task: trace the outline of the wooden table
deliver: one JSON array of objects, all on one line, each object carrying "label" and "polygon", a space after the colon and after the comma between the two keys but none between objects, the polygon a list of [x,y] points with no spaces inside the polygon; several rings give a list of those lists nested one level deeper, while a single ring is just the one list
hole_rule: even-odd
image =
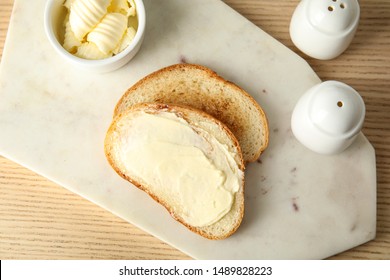
[{"label": "wooden table", "polygon": [[[88,201],[72,193],[58,185],[7,159],[0,156],[0,259],[191,259],[186,255]],[[376,149],[377,165],[377,236],[375,240],[333,257],[331,259],[390,259],[390,0],[360,0],[361,15],[359,28],[353,42],[343,55],[331,61],[321,61],[309,58],[298,51],[291,41],[288,29],[291,16],[299,0],[283,0],[279,1],[265,0],[225,0],[227,4],[274,37],[304,57],[322,80],[339,80],[352,86],[363,96],[367,111],[363,132]],[[0,0],[0,57],[5,42],[9,19],[12,11],[13,0]]]}]

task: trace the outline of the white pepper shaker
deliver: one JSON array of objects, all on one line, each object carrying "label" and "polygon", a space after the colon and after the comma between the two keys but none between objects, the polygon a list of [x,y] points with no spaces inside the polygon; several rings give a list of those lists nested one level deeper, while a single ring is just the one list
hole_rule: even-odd
[{"label": "white pepper shaker", "polygon": [[365,116],[365,104],[358,92],[351,87],[343,83],[336,81],[327,81],[310,88],[299,100],[294,109],[291,120],[291,125],[292,131],[296,138],[306,147],[315,152],[322,154],[336,154],[341,152],[351,145],[362,128]]},{"label": "white pepper shaker", "polygon": [[302,0],[295,9],[290,24],[290,35],[293,42],[302,52],[316,59],[325,60],[333,59],[343,53],[349,46],[356,32],[358,26],[360,14],[360,8],[357,0]]}]

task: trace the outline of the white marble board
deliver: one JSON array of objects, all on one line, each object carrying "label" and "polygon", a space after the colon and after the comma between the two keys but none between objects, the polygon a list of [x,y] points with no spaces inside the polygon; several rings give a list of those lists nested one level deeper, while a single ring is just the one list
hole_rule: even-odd
[{"label": "white marble board", "polygon": [[[357,140],[345,153],[334,156],[322,156],[309,151],[297,142],[291,133],[290,120],[292,109],[303,92],[321,81],[305,61],[219,0],[201,0],[191,1],[171,0],[157,1],[145,0],[147,19],[146,37],[140,52],[129,64],[117,71],[105,74],[93,74],[79,70],[68,64],[53,50],[45,36],[43,28],[43,13],[45,0],[34,1],[34,5],[28,5],[28,0],[16,0],[10,25],[0,69],[0,153],[99,205],[195,258],[202,259],[316,259],[325,258],[375,238],[376,208],[376,171],[374,150],[362,133]],[[151,72],[165,66],[181,62],[198,63],[211,68],[227,79],[239,85],[251,94],[267,112],[270,129],[270,146],[258,161],[249,165],[246,171],[246,211],[242,225],[232,237],[219,241],[210,241],[192,233],[172,219],[164,209],[145,194],[119,177],[109,166],[103,153],[103,140],[112,117],[114,106],[126,89]]]}]

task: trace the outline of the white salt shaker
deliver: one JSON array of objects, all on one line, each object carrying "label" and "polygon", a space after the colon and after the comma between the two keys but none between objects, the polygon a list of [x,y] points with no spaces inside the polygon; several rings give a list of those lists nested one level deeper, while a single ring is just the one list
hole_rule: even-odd
[{"label": "white salt shaker", "polygon": [[293,111],[291,122],[292,131],[296,138],[306,147],[315,152],[322,154],[335,154],[344,151],[347,147],[351,145],[362,128],[365,116],[365,104],[359,93],[351,87],[343,83],[336,81],[326,81],[311,88],[299,99]]},{"label": "white salt shaker", "polygon": [[358,26],[360,14],[360,8],[357,0],[302,0],[295,9],[290,24],[290,35],[292,40],[296,47],[306,54],[316,59],[325,60],[333,59],[343,53],[349,46],[356,32]]}]

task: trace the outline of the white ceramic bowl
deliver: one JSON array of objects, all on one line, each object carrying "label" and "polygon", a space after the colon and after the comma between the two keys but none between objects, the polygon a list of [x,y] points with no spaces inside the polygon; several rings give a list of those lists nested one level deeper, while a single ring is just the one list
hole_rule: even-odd
[{"label": "white ceramic bowl", "polygon": [[318,153],[325,154],[334,154],[342,152],[350,145],[351,145],[362,128],[365,116],[365,107],[364,102],[360,95],[351,87],[343,83],[336,81],[326,81],[311,88],[300,98],[295,107],[292,115],[291,124],[292,131],[296,138],[306,147]]},{"label": "white ceramic bowl", "polygon": [[349,46],[354,36],[357,29],[360,15],[360,8],[357,0],[302,0],[296,8],[292,17],[290,25],[290,35],[293,42],[301,51],[310,56],[317,59],[326,60],[332,59],[343,53]]},{"label": "white ceramic bowl", "polygon": [[94,72],[100,73],[113,71],[123,66],[133,58],[139,50],[143,41],[145,31],[146,19],[145,7],[142,0],[135,0],[138,22],[138,28],[134,38],[127,48],[121,52],[109,58],[94,60],[83,59],[73,55],[63,48],[62,43],[60,41],[63,36],[64,31],[63,24],[67,11],[65,7],[63,6],[64,0],[48,0],[44,12],[44,26],[47,37],[53,47],[61,57],[62,57],[67,61],[80,68]]}]

